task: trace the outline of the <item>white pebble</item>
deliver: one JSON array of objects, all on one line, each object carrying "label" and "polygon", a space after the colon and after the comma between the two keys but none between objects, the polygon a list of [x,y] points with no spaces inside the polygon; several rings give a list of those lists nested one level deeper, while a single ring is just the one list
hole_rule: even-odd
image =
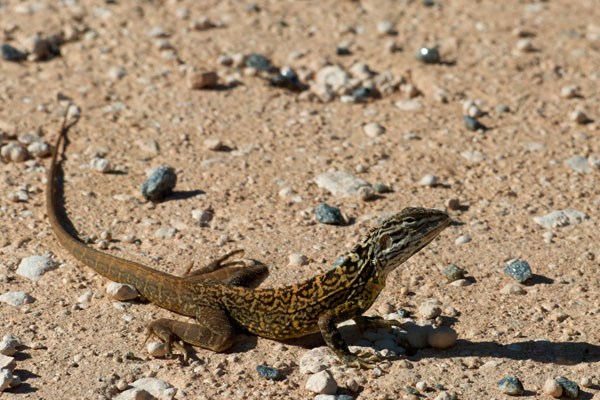
[{"label": "white pebble", "polygon": [[13,377],[12,372],[8,369],[0,369],[0,394],[5,390],[10,387],[13,381]]},{"label": "white pebble", "polygon": [[40,158],[47,156],[51,153],[51,146],[46,143],[42,141],[37,141],[32,143],[27,146],[27,151],[32,155],[35,157]]},{"label": "white pebble", "polygon": [[21,276],[29,279],[35,281],[39,280],[45,273],[51,270],[56,268],[57,264],[55,261],[48,257],[42,256],[31,256],[22,259],[16,271],[17,274]]},{"label": "white pebble", "polygon": [[442,311],[441,307],[437,303],[437,301],[428,301],[421,304],[418,309],[419,313],[423,318],[428,319],[433,319],[440,315],[441,315]]},{"label": "white pebble", "polygon": [[109,69],[108,74],[109,78],[110,78],[114,80],[118,80],[122,78],[126,75],[126,69],[122,67],[114,66]]},{"label": "white pebble", "polygon": [[2,158],[8,161],[15,162],[23,162],[28,158],[28,154],[25,148],[18,143],[12,142],[2,147],[0,151]]},{"label": "white pebble", "polygon": [[385,133],[385,129],[383,126],[376,122],[372,122],[364,125],[363,129],[366,135],[373,138],[381,135]]},{"label": "white pebble", "polygon": [[508,284],[502,288],[501,291],[502,294],[510,294],[525,295],[527,292],[520,285],[516,284]]},{"label": "white pebble", "polygon": [[90,162],[91,168],[99,172],[104,173],[109,172],[111,168],[110,161],[104,158],[98,157],[94,157]]},{"label": "white pebble", "polygon": [[19,347],[22,345],[20,340],[15,338],[10,335],[5,335],[0,343],[0,354],[7,356],[11,356],[15,354],[18,346]]},{"label": "white pebble", "polygon": [[438,183],[438,179],[435,175],[431,174],[427,174],[419,181],[419,185],[422,186],[433,186]]},{"label": "white pebble", "polygon": [[198,220],[198,224],[201,226],[205,226],[206,224],[212,220],[212,214],[202,209],[196,209],[192,210],[192,218],[196,220]]},{"label": "white pebble", "polygon": [[288,256],[288,266],[295,267],[303,266],[308,264],[308,259],[305,255],[297,253],[293,253]]},{"label": "white pebble", "polygon": [[377,24],[377,30],[381,35],[389,34],[393,33],[394,27],[394,23],[390,21],[382,21]]},{"label": "white pebble", "polygon": [[33,303],[36,300],[26,292],[6,292],[0,296],[0,302],[3,302],[13,306],[20,306],[20,305]]},{"label": "white pebble", "polygon": [[529,39],[522,39],[518,41],[516,46],[517,50],[521,51],[522,52],[531,52],[535,50],[535,49],[532,43]]},{"label": "white pebble", "polygon": [[87,291],[81,295],[77,300],[77,303],[86,303],[92,298],[93,294],[93,292],[91,291]]},{"label": "white pebble", "polygon": [[563,391],[562,386],[554,379],[550,378],[545,381],[543,388],[544,393],[556,398],[558,398],[562,396]]},{"label": "white pebble", "polygon": [[11,371],[16,367],[16,363],[14,357],[8,356],[1,354],[0,355],[0,369],[7,369]]},{"label": "white pebble", "polygon": [[569,86],[564,86],[562,87],[560,92],[560,96],[564,98],[569,99],[576,97],[578,95],[578,91],[580,90],[579,86],[575,85],[567,85]]},{"label": "white pebble", "polygon": [[335,380],[329,371],[324,370],[311,376],[306,382],[305,389],[315,393],[326,394],[335,394],[337,390],[337,384]]},{"label": "white pebble", "polygon": [[426,382],[420,381],[418,382],[417,382],[415,386],[418,391],[423,392],[427,390],[428,386]]},{"label": "white pebble", "polygon": [[469,243],[471,241],[471,237],[467,235],[461,235],[455,239],[455,244],[457,244],[457,245]]},{"label": "white pebble", "polygon": [[116,282],[112,282],[107,285],[106,291],[114,300],[121,301],[136,299],[139,295],[135,287],[131,285],[118,283]]},{"label": "white pebble", "polygon": [[204,142],[204,146],[209,150],[216,151],[220,150],[223,146],[222,140],[218,139],[206,139]]},{"label": "white pebble", "polygon": [[147,350],[150,355],[154,357],[164,357],[166,353],[166,346],[164,343],[160,342],[149,342],[147,346]]},{"label": "white pebble", "polygon": [[590,378],[588,377],[582,377],[580,380],[580,385],[585,388],[589,388],[592,387],[592,382]]},{"label": "white pebble", "polygon": [[587,116],[583,111],[579,110],[575,110],[569,114],[569,118],[570,120],[579,124],[583,124],[588,122],[590,120]]}]

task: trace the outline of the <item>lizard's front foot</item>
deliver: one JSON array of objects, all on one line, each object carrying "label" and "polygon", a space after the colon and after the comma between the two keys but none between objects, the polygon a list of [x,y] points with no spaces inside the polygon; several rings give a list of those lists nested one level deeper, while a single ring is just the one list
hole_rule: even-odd
[{"label": "lizard's front foot", "polygon": [[377,363],[384,359],[378,354],[372,352],[362,351],[343,357],[342,361],[346,366],[361,369],[372,369],[377,367]]},{"label": "lizard's front foot", "polygon": [[165,344],[165,358],[172,358],[172,348],[174,347],[178,352],[182,354],[184,363],[188,361],[188,352],[184,345],[180,344],[179,338],[170,331],[168,325],[169,320],[163,319],[159,319],[148,324],[146,331],[146,338],[144,341],[145,344],[150,337],[155,336]]}]

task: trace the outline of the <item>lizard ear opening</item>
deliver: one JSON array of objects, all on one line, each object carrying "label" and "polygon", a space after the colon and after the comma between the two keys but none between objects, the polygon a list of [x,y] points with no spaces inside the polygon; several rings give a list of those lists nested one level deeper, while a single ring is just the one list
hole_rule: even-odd
[{"label": "lizard ear opening", "polygon": [[379,244],[381,249],[384,250],[388,248],[392,245],[393,242],[391,236],[386,234],[385,234],[381,236],[379,240]]}]

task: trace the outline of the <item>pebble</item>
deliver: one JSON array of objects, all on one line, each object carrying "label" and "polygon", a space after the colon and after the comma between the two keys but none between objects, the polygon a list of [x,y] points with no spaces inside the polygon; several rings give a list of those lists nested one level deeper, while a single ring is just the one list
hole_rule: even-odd
[{"label": "pebble", "polygon": [[552,243],[552,241],[556,235],[556,234],[550,231],[545,231],[547,232],[544,232],[542,236],[543,236],[544,242],[548,243]]},{"label": "pebble", "polygon": [[0,53],[2,58],[7,61],[15,62],[19,62],[23,60],[27,57],[26,53],[22,52],[14,47],[8,44],[2,44],[0,48]]},{"label": "pebble", "polygon": [[460,279],[463,279],[465,275],[465,270],[461,268],[454,264],[452,264],[447,268],[443,271],[443,275],[447,278],[448,282],[453,282]]},{"label": "pebble", "polygon": [[177,182],[177,177],[173,168],[163,166],[158,168],[142,186],[142,194],[146,200],[158,201],[171,193]]},{"label": "pebble", "polygon": [[434,64],[440,62],[440,56],[439,52],[437,48],[422,47],[416,52],[415,57],[417,60],[422,62],[426,64]]},{"label": "pebble", "polygon": [[354,397],[350,395],[343,394],[335,395],[321,394],[319,394],[314,397],[314,400],[354,400]]},{"label": "pebble", "polygon": [[562,227],[570,225],[576,225],[590,218],[586,213],[577,210],[569,209],[564,210],[556,210],[542,216],[537,216],[533,217],[533,221],[537,224],[547,228],[551,228]]},{"label": "pebble", "polygon": [[543,392],[546,394],[551,396],[555,398],[560,398],[562,395],[563,391],[562,386],[554,379],[550,378],[545,381],[545,382],[543,386]]},{"label": "pebble", "polygon": [[417,111],[422,109],[422,103],[417,99],[404,99],[396,102],[395,101],[395,106],[401,110],[406,111]]},{"label": "pebble", "polygon": [[563,396],[568,397],[566,398],[576,399],[579,395],[579,388],[576,382],[570,380],[563,377],[557,377],[556,380],[562,387],[563,391]]},{"label": "pebble", "polygon": [[436,400],[451,400],[453,399],[448,392],[444,391],[442,391],[433,399]]},{"label": "pebble", "polygon": [[28,294],[30,293],[24,292],[6,292],[0,296],[0,302],[3,302],[13,306],[21,306],[21,305],[33,303],[36,300]]},{"label": "pebble", "polygon": [[[592,386],[592,380],[588,377],[582,377],[580,380],[580,386],[587,388],[593,387]],[[0,351],[1,353],[1,349],[0,347]]]},{"label": "pebble", "polygon": [[335,196],[348,197],[354,197],[358,196],[360,187],[367,186],[371,186],[369,182],[359,178],[352,174],[342,171],[325,172],[314,179],[315,183],[320,187],[325,189]]},{"label": "pebble", "polygon": [[455,244],[459,245],[468,243],[471,241],[471,237],[467,235],[461,235],[455,239]]},{"label": "pebble", "polygon": [[27,37],[23,43],[23,47],[25,51],[29,54],[28,58],[32,61],[38,61],[46,59],[50,57],[51,53],[51,43],[46,39],[41,37],[40,33],[37,33],[28,37]]},{"label": "pebble", "polygon": [[445,207],[451,210],[458,210],[460,207],[460,202],[458,198],[450,198],[445,201]]},{"label": "pebble", "polygon": [[422,381],[420,381],[416,383],[415,386],[418,391],[423,392],[427,391],[428,387],[427,383]]},{"label": "pebble", "polygon": [[384,35],[393,34],[394,32],[394,23],[390,21],[381,21],[377,23],[377,30],[380,34]]},{"label": "pebble", "polygon": [[293,253],[288,256],[289,263],[288,261],[288,266],[294,267],[298,267],[303,266],[308,264],[308,259],[305,255],[297,253]]},{"label": "pebble", "polygon": [[575,110],[569,114],[569,118],[570,120],[579,124],[584,124],[589,122],[590,120],[586,114],[583,111],[579,110]]},{"label": "pebble", "polygon": [[427,339],[429,345],[434,348],[443,349],[450,348],[456,343],[457,339],[457,332],[452,328],[448,326],[442,326],[432,330],[428,332]]},{"label": "pebble", "polygon": [[218,82],[218,74],[214,71],[202,71],[191,73],[188,77],[188,88],[194,90],[209,88],[215,87]]},{"label": "pebble", "polygon": [[50,155],[51,151],[51,149],[50,145],[42,141],[35,141],[27,146],[27,151],[33,156],[37,158],[41,158]]},{"label": "pebble", "polygon": [[201,226],[207,226],[210,221],[212,220],[213,216],[214,215],[210,212],[206,211],[202,209],[196,209],[192,210],[192,218],[198,221],[198,225]]},{"label": "pebble", "polygon": [[351,75],[355,78],[362,80],[366,80],[371,78],[374,74],[374,72],[370,69],[366,63],[362,62],[356,62],[350,67],[349,71]]},{"label": "pebble", "polygon": [[520,285],[516,284],[508,284],[502,288],[501,291],[502,294],[511,294],[524,295],[527,293],[525,289],[523,289]]},{"label": "pebble", "polygon": [[292,91],[299,92],[306,90],[308,87],[308,85],[303,84],[300,80],[297,74],[292,69],[288,68],[283,68],[280,73],[276,74],[273,78],[270,79],[270,84],[276,87],[280,87],[288,89]]},{"label": "pebble", "polygon": [[515,260],[508,265],[504,268],[504,272],[516,280],[517,282],[522,283],[526,282],[532,275],[531,269],[527,261],[523,260]]},{"label": "pebble", "polygon": [[431,174],[427,174],[419,181],[419,185],[422,186],[434,186],[438,183],[438,179],[435,175]]},{"label": "pebble", "polygon": [[92,169],[101,173],[106,173],[110,171],[111,170],[111,166],[110,161],[104,158],[99,157],[95,157],[90,161],[90,165]]},{"label": "pebble", "polygon": [[534,47],[532,42],[528,39],[522,39],[517,42],[516,47],[520,52],[530,52],[535,51],[535,47]]},{"label": "pebble", "polygon": [[86,303],[90,301],[94,293],[92,291],[87,291],[81,295],[77,300],[77,303]]},{"label": "pebble", "polygon": [[114,66],[109,69],[108,74],[109,78],[110,78],[114,80],[118,80],[122,78],[126,75],[126,69],[123,67]]},{"label": "pebble", "polygon": [[23,162],[28,158],[28,154],[26,150],[23,146],[18,143],[10,142],[1,148],[0,153],[3,159],[12,162]]},{"label": "pebble", "polygon": [[[132,387],[124,391],[114,398],[114,400],[126,400],[154,398],[161,399],[172,399],[174,396],[171,386],[167,382],[154,378],[147,377],[136,380],[127,387]],[[147,394],[143,394],[142,390],[148,393]]]},{"label": "pebble", "polygon": [[463,115],[463,120],[467,129],[471,131],[483,130],[487,129],[485,125],[484,125],[475,118],[471,117],[467,115]]},{"label": "pebble", "polygon": [[210,19],[208,16],[200,16],[197,20],[193,21],[190,25],[192,30],[201,31],[206,30],[211,28],[215,26],[215,25]]},{"label": "pebble", "polygon": [[426,319],[433,319],[441,315],[442,311],[441,307],[437,304],[437,301],[428,301],[423,303],[419,306],[418,310],[421,316]]},{"label": "pebble", "polygon": [[206,149],[213,151],[217,151],[221,150],[224,146],[222,141],[219,139],[206,139],[203,144]]},{"label": "pebble", "polygon": [[259,375],[267,379],[272,380],[278,380],[282,378],[282,375],[278,369],[276,368],[263,365],[257,365],[256,369]]},{"label": "pebble", "polygon": [[300,373],[305,374],[314,374],[336,365],[338,364],[338,359],[332,354],[327,346],[321,346],[307,351],[300,357],[299,366]]},{"label": "pebble", "polygon": [[159,342],[149,342],[147,345],[147,353],[153,357],[159,357],[157,358],[164,357],[166,354],[166,347],[165,343]]},{"label": "pebble", "polygon": [[392,189],[388,186],[384,184],[375,184],[373,187],[376,193],[380,194],[391,193],[392,191]]},{"label": "pebble", "polygon": [[154,26],[146,31],[146,35],[150,37],[157,38],[166,36],[165,32],[163,28],[159,26]]},{"label": "pebble", "polygon": [[45,273],[56,268],[57,267],[57,263],[49,257],[41,256],[31,256],[22,259],[16,271],[17,274],[21,276],[29,279],[35,281],[39,280]]},{"label": "pebble", "polygon": [[261,54],[255,53],[251,53],[247,58],[245,63],[247,67],[249,67],[259,71],[268,71],[272,69],[272,64],[268,58]]},{"label": "pebble", "polygon": [[0,369],[0,394],[4,391],[10,387],[13,381],[13,375],[10,369]]},{"label": "pebble", "polygon": [[340,91],[348,85],[350,78],[349,73],[339,66],[335,65],[331,65],[325,67],[321,69],[317,72],[315,80],[316,84],[320,91],[327,92],[331,91],[335,93]]},{"label": "pebble", "polygon": [[562,87],[560,92],[560,96],[567,99],[571,99],[577,97],[580,89],[579,86],[575,85],[567,85],[569,86],[564,86]]},{"label": "pebble", "polygon": [[480,163],[488,158],[487,157],[487,156],[480,152],[475,150],[471,151],[464,151],[460,153],[461,156],[471,162],[476,163]]},{"label": "pebble", "polygon": [[158,238],[162,239],[166,239],[173,238],[177,232],[177,228],[167,227],[165,228],[160,228],[156,230],[155,235]]},{"label": "pebble", "polygon": [[335,394],[337,390],[337,384],[335,380],[331,374],[328,370],[323,370],[311,376],[307,381],[305,385],[305,389],[315,393],[326,394]]},{"label": "pebble", "polygon": [[16,362],[14,358],[15,357],[8,356],[1,354],[0,355],[0,369],[7,369],[11,371],[16,367]]},{"label": "pebble", "polygon": [[330,206],[325,203],[321,203],[320,205],[315,208],[314,213],[316,221],[323,224],[340,225],[344,223],[344,220],[338,207]]},{"label": "pebble", "polygon": [[5,335],[0,343],[0,354],[7,356],[11,356],[15,354],[18,346],[19,347],[22,345],[20,340],[10,335]]},{"label": "pebble", "polygon": [[107,294],[113,299],[119,301],[124,301],[136,299],[139,295],[137,289],[133,286],[128,284],[124,284],[115,282],[112,282],[107,285],[106,290]]},{"label": "pebble", "polygon": [[519,396],[524,394],[524,389],[522,384],[518,378],[514,376],[509,376],[504,378],[497,382],[497,387],[504,393],[508,395],[515,396]]},{"label": "pebble", "polygon": [[365,133],[368,137],[374,138],[379,136],[385,133],[385,129],[383,126],[376,122],[372,122],[364,125],[363,129]]},{"label": "pebble", "polygon": [[373,199],[375,195],[375,192],[372,187],[368,186],[361,186],[358,191],[358,195],[359,199],[363,201],[367,201]]},{"label": "pebble", "polygon": [[588,163],[586,157],[580,156],[575,156],[565,160],[564,163],[572,169],[577,172],[584,173],[588,174],[592,172],[592,170],[588,165]]}]

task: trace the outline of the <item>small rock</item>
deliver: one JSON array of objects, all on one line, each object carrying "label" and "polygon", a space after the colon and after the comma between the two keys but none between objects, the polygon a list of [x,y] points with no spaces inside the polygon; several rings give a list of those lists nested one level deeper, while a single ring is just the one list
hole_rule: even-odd
[{"label": "small rock", "polygon": [[562,386],[554,379],[550,378],[545,381],[545,382],[543,386],[543,392],[555,398],[560,398],[562,395],[563,391]]},{"label": "small rock", "polygon": [[174,397],[171,386],[167,382],[154,378],[142,378],[135,381],[130,384],[132,388],[124,391],[113,399],[115,400],[150,399],[171,399]]},{"label": "small rock", "polygon": [[401,110],[406,111],[417,111],[422,109],[422,103],[417,99],[404,99],[396,102],[395,101],[395,106]]},{"label": "small rock", "polygon": [[422,47],[416,52],[415,57],[417,60],[422,62],[426,64],[434,64],[440,62],[440,56],[439,51],[435,48]]},{"label": "small rock", "polygon": [[177,182],[177,177],[173,168],[163,166],[158,168],[142,186],[142,193],[145,199],[155,201],[159,200],[171,193]]},{"label": "small rock", "polygon": [[8,369],[0,369],[0,394],[8,388],[9,388],[13,381],[13,377],[12,372]]},{"label": "small rock", "polygon": [[377,30],[380,34],[384,35],[393,34],[394,32],[394,23],[390,21],[382,21],[377,24]]},{"label": "small rock", "polygon": [[363,186],[358,189],[358,196],[360,200],[365,201],[371,200],[375,195],[375,192],[372,187],[368,186]]},{"label": "small rock", "polygon": [[40,158],[48,156],[51,152],[51,148],[50,145],[42,141],[35,141],[27,146],[27,151],[32,155],[37,158]]},{"label": "small rock", "polygon": [[572,169],[577,172],[584,173],[588,174],[592,172],[592,170],[588,165],[586,157],[580,156],[575,156],[565,160],[564,163]]},{"label": "small rock", "polygon": [[448,326],[441,326],[430,331],[427,336],[427,340],[430,346],[435,348],[442,349],[450,348],[456,343],[457,339],[457,332],[452,328]]},{"label": "small rock", "polygon": [[419,185],[422,186],[434,186],[438,183],[438,179],[435,175],[431,174],[427,174],[419,181]]},{"label": "small rock", "polygon": [[327,346],[314,348],[306,352],[300,357],[299,366],[300,373],[305,374],[313,374],[324,370],[338,364],[338,359],[332,354]]},{"label": "small rock", "polygon": [[191,73],[188,78],[188,88],[194,90],[209,88],[216,87],[218,80],[218,74],[214,71],[205,71],[199,72]]},{"label": "small rock", "polygon": [[206,139],[204,142],[204,147],[209,150],[214,151],[218,151],[222,149],[224,145],[220,139]]},{"label": "small rock", "polygon": [[579,388],[576,382],[567,379],[563,377],[557,377],[556,380],[562,387],[563,391],[563,396],[573,399],[576,399],[579,395]]},{"label": "small rock", "polygon": [[313,179],[318,186],[327,190],[336,196],[349,197],[354,197],[358,196],[359,188],[363,186],[371,186],[369,182],[359,178],[352,174],[341,171],[325,172]]},{"label": "small rock", "polygon": [[153,27],[147,30],[146,33],[147,36],[155,38],[164,37],[166,36],[166,34],[163,28],[159,26],[153,26]]},{"label": "small rock", "polygon": [[478,151],[474,150],[475,151],[464,151],[460,153],[461,156],[469,161],[473,163],[480,163],[488,158],[487,157],[487,156]]},{"label": "small rock", "polygon": [[450,198],[445,201],[445,207],[451,210],[458,210],[460,207],[460,202],[458,198]]},{"label": "small rock", "polygon": [[441,315],[442,311],[441,307],[438,305],[430,301],[428,301],[423,303],[419,306],[418,310],[422,317],[426,319],[433,319]]},{"label": "small rock", "polygon": [[11,142],[0,148],[0,153],[3,159],[7,161],[14,162],[22,162],[28,159],[28,154],[26,150],[23,146],[18,143]]},{"label": "small rock", "polygon": [[519,283],[523,283],[529,279],[532,275],[531,270],[529,265],[526,261],[522,260],[516,260],[511,263],[504,268],[504,272],[513,278]]},{"label": "small rock", "polygon": [[340,67],[335,65],[331,65],[323,68],[317,72],[315,80],[317,87],[321,90],[326,92],[329,91],[336,93],[347,86],[350,79],[349,73]]},{"label": "small rock", "polygon": [[405,323],[402,328],[407,331],[406,338],[411,347],[418,349],[425,348],[429,346],[428,336],[432,329],[432,327],[428,325],[426,326],[420,326],[413,323]]},{"label": "small rock", "polygon": [[33,303],[36,300],[26,292],[6,292],[0,296],[0,302],[3,302],[13,306],[20,306],[20,305]]},{"label": "small rock", "polygon": [[392,189],[388,186],[384,184],[375,184],[373,187],[376,193],[383,194],[392,192]]},{"label": "small rock", "polygon": [[376,122],[366,124],[363,128],[365,133],[368,137],[374,138],[379,136],[385,133],[385,129],[383,126]]},{"label": "small rock", "polygon": [[7,369],[11,371],[16,367],[16,363],[14,357],[8,356],[1,354],[0,355],[0,369]]},{"label": "small rock", "polygon": [[167,348],[166,347],[165,343],[159,342],[149,342],[147,345],[147,353],[153,357],[161,358],[159,357],[165,357]]},{"label": "small rock", "polygon": [[543,216],[539,216],[533,217],[533,221],[537,224],[547,228],[563,227],[569,225],[576,225],[589,218],[587,214],[583,212],[571,209],[567,209],[563,210],[557,210],[549,213]]},{"label": "small rock", "polygon": [[158,238],[162,239],[166,239],[173,238],[177,232],[177,229],[172,227],[166,227],[164,228],[160,228],[156,230],[155,235]]},{"label": "small rock", "polygon": [[109,78],[113,79],[114,80],[118,80],[122,78],[126,75],[126,69],[122,67],[114,66],[109,69],[108,74]]},{"label": "small rock", "polygon": [[95,157],[90,161],[90,165],[92,169],[101,173],[106,173],[110,171],[111,170],[111,166],[110,161],[104,158],[99,157]]},{"label": "small rock", "polygon": [[467,129],[471,131],[484,130],[488,128],[480,122],[475,118],[471,117],[467,115],[463,115],[463,120]]},{"label": "small rock", "polygon": [[465,275],[465,270],[461,268],[454,264],[452,264],[447,268],[443,271],[444,277],[445,275],[449,283],[460,279],[463,279]]},{"label": "small rock", "polygon": [[571,99],[577,97],[580,89],[579,86],[575,85],[571,85],[567,86],[561,87],[560,96],[567,99]]},{"label": "small rock", "polygon": [[23,60],[27,57],[26,53],[22,52],[10,45],[6,44],[2,44],[0,48],[0,53],[2,58],[7,61],[15,62],[19,62]]},{"label": "small rock", "polygon": [[532,42],[528,39],[522,39],[517,42],[516,46],[517,50],[521,51],[522,52],[530,52],[535,51],[535,47],[534,47]]},{"label": "small rock", "polygon": [[[10,335],[5,335],[0,343],[0,354],[7,356],[11,356],[15,354],[18,346],[19,347],[22,345],[20,340]],[[5,367],[0,367],[1,368],[7,368]]]},{"label": "small rock", "polygon": [[330,206],[322,202],[314,211],[315,218],[319,223],[335,225],[340,225],[344,223],[344,220],[338,207]]},{"label": "small rock", "polygon": [[461,235],[455,239],[455,244],[459,245],[468,243],[471,241],[471,237],[467,235]]},{"label": "small rock", "polygon": [[138,291],[134,286],[127,284],[123,284],[115,282],[110,282],[107,286],[106,290],[108,295],[113,299],[119,301],[124,301],[136,299],[139,295]]},{"label": "small rock", "polygon": [[589,122],[590,120],[586,114],[583,111],[579,110],[575,110],[569,114],[569,118],[570,120],[579,124],[584,124]]},{"label": "small rock", "polygon": [[200,209],[195,209],[193,210],[192,211],[192,218],[198,221],[198,225],[201,226],[207,226],[208,222],[212,220],[213,216],[214,215],[210,212]]},{"label": "small rock", "polygon": [[525,289],[523,289],[520,285],[516,284],[509,284],[505,286],[504,286],[501,291],[502,294],[511,294],[524,295],[527,293]]},{"label": "small rock", "polygon": [[315,393],[326,394],[335,394],[337,390],[337,384],[335,380],[329,371],[324,370],[311,376],[306,382],[305,389]]},{"label": "small rock", "polygon": [[258,71],[268,71],[272,69],[272,65],[268,58],[261,54],[255,53],[251,53],[248,57],[245,62],[246,66],[254,69]]},{"label": "small rock", "polygon": [[524,389],[522,384],[518,378],[514,376],[509,376],[504,378],[497,382],[497,387],[504,393],[513,396],[519,396],[524,393]]},{"label": "small rock", "polygon": [[[580,380],[580,385],[583,387],[588,388],[592,387],[592,380],[588,377],[582,377]],[[0,351],[1,353],[1,349]]]},{"label": "small rock", "polygon": [[57,263],[49,257],[41,256],[30,256],[22,259],[16,271],[17,274],[21,276],[29,279],[35,281],[39,280],[45,273],[56,268],[57,267]]},{"label": "small rock", "polygon": [[305,90],[309,87],[302,83],[296,73],[292,69],[288,68],[283,68],[280,73],[276,74],[273,78],[270,79],[270,84],[276,87],[280,87],[288,89],[295,92],[300,92]]},{"label": "small rock", "polygon": [[81,295],[77,300],[77,303],[86,303],[90,301],[94,293],[92,291],[87,291]]},{"label": "small rock", "polygon": [[422,381],[420,381],[415,384],[416,389],[420,392],[424,392],[427,391],[428,387],[427,383]]},{"label": "small rock", "polygon": [[303,266],[308,264],[308,259],[305,255],[297,253],[293,253],[288,256],[288,266],[294,267],[298,267]]},{"label": "small rock", "polygon": [[267,379],[272,380],[278,380],[282,378],[280,371],[276,368],[263,365],[257,365],[256,369],[259,375]]}]

